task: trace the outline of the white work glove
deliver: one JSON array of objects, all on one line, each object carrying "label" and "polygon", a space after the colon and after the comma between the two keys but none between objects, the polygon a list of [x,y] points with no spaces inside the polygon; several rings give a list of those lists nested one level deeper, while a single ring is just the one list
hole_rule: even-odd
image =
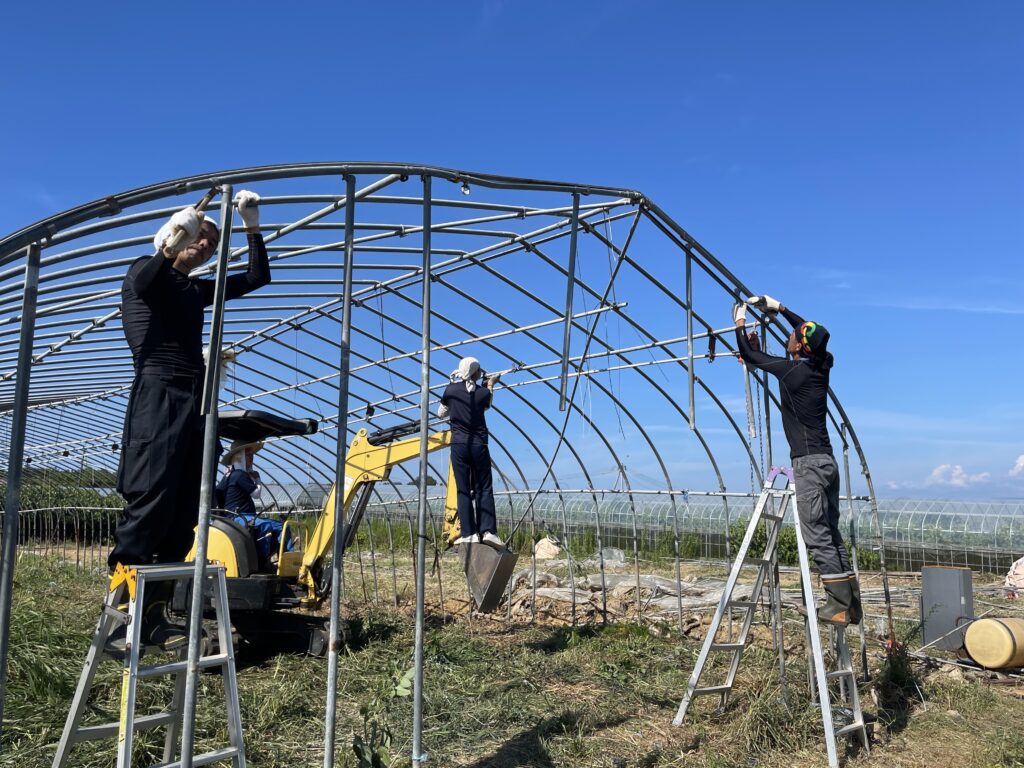
[{"label": "white work glove", "polygon": [[781,306],[780,302],[772,297],[767,295],[753,296],[747,299],[747,303],[763,312],[773,315],[777,314],[780,310]]},{"label": "white work glove", "polygon": [[158,252],[163,253],[165,248],[170,245],[179,231],[185,233],[173,249],[172,255],[176,254],[194,242],[198,236],[202,220],[201,214],[193,207],[189,206],[173,214],[170,218],[158,231],[154,239],[154,245]]},{"label": "white work glove", "polygon": [[236,195],[233,201],[247,229],[259,228],[259,212],[257,206],[260,200],[259,195],[253,192],[245,190],[241,190]]},{"label": "white work glove", "polygon": [[502,373],[494,373],[486,376],[485,381],[485,386],[491,388],[499,382],[501,378]]},{"label": "white work glove", "polygon": [[746,324],[746,304],[739,302],[733,306],[733,317],[734,323],[738,326]]}]

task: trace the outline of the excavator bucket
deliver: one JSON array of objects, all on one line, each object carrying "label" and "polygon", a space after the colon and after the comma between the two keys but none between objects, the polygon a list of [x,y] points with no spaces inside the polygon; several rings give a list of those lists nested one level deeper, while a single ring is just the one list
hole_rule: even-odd
[{"label": "excavator bucket", "polygon": [[460,545],[460,553],[470,592],[479,612],[486,613],[493,612],[499,605],[513,574],[518,558],[518,554],[504,548],[499,549],[483,543]]}]

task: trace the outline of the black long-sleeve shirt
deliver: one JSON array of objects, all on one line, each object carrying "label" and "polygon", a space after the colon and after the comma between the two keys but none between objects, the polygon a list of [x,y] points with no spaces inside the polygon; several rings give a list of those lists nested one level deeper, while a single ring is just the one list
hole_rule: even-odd
[{"label": "black long-sleeve shirt", "polygon": [[[797,360],[772,356],[751,347],[743,328],[736,328],[739,354],[747,364],[770,373],[779,379],[781,408],[783,427],[790,446],[791,458],[814,454],[831,454],[832,450],[828,434],[826,421],[829,372],[832,363],[831,354],[823,360],[804,358]],[[801,325],[805,320],[787,308],[782,308],[781,312],[794,327]]]},{"label": "black long-sleeve shirt", "polygon": [[[172,260],[158,254],[150,257],[141,257],[130,266],[122,286],[122,322],[125,336],[132,353],[136,373],[144,372],[199,376],[203,373],[202,334],[205,308],[213,303],[215,281],[211,279],[194,279],[173,268]],[[225,300],[232,300],[271,282],[271,276],[266,248],[261,234],[251,232],[248,236],[249,258],[247,272],[227,276]]]}]

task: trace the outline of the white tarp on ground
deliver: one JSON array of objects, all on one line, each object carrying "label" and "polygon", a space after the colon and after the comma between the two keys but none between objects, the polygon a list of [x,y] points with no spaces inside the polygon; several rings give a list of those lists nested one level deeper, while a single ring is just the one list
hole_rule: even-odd
[{"label": "white tarp on ground", "polygon": [[[531,569],[522,569],[512,578],[512,600],[513,612],[529,610],[533,600],[546,602],[549,606],[575,603],[579,608],[590,607],[595,609],[606,603],[609,615],[624,614],[635,610],[639,579],[639,597],[645,615],[650,619],[665,618],[675,614],[681,605],[683,611],[705,611],[714,607],[719,603],[725,584],[725,579],[686,577],[678,584],[674,579],[646,574],[617,574],[606,573],[602,584],[601,573],[592,573],[575,578],[575,584],[567,577],[540,570],[536,571],[536,591],[533,590],[533,574]],[[751,593],[751,585],[736,585],[734,599],[748,599]]]},{"label": "white tarp on ground", "polygon": [[1019,589],[1024,589],[1024,556],[1013,563],[1007,573],[1004,586]]}]

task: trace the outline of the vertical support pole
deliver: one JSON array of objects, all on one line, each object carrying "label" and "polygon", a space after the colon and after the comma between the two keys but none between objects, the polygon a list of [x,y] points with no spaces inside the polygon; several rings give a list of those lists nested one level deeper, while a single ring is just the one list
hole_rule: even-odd
[{"label": "vertical support pole", "polygon": [[[431,297],[430,292],[432,195],[430,175],[423,175],[423,229],[421,375],[420,400],[420,450],[418,516],[418,534],[416,550],[416,599],[414,653],[412,766],[421,766],[428,758],[422,746],[425,585],[427,497],[427,432],[429,416],[430,328]],[[563,399],[565,380],[565,367],[563,362]]]},{"label": "vertical support pole", "polygon": [[744,381],[744,386],[746,406],[747,427],[748,439],[753,440],[757,435],[755,424],[755,415],[750,379],[752,374],[746,363],[740,360]]},{"label": "vertical support pole", "polygon": [[202,402],[202,413],[205,417],[200,502],[189,621],[189,636],[185,693],[182,711],[183,720],[181,754],[181,768],[192,768],[195,737],[195,718],[199,669],[200,648],[209,530],[216,462],[218,457],[217,425],[218,421],[218,397],[220,382],[220,356],[223,333],[224,306],[232,220],[232,185],[221,185],[220,236],[218,247],[212,316]]},{"label": "vertical support pole", "polygon": [[687,327],[687,368],[689,409],[688,414],[689,424],[691,431],[695,431],[695,377],[693,367],[693,322],[692,299],[692,253],[686,249],[685,264],[686,321]]},{"label": "vertical support pole", "polygon": [[324,747],[324,768],[333,768],[336,736],[336,708],[338,669],[341,640],[340,622],[345,529],[344,487],[347,446],[352,290],[355,233],[354,228],[356,177],[350,174],[345,176],[346,186],[345,231],[341,336],[340,345],[338,407],[336,449],[334,509],[334,535],[331,566],[330,615]]},{"label": "vertical support pole", "polygon": [[15,395],[10,433],[6,495],[3,518],[2,554],[0,554],[0,737],[2,733],[3,714],[7,688],[7,665],[9,646],[10,624],[16,551],[19,533],[20,493],[23,473],[24,451],[36,313],[41,247],[35,242],[27,250],[18,356],[15,383]]},{"label": "vertical support pole", "polygon": [[568,361],[571,335],[577,249],[577,240],[579,220],[579,208],[580,196],[578,192],[574,192],[572,198],[572,207],[569,256],[567,275],[567,286],[560,385],[560,396],[559,411],[566,411],[567,390]]},{"label": "vertical support pole", "polygon": [[[763,371],[761,384],[764,401],[764,423],[763,434],[766,451],[765,455],[766,467],[770,468],[774,465],[772,453],[772,443],[770,410],[771,400],[768,384],[770,379],[767,371]],[[768,323],[767,316],[762,316],[761,327],[762,350],[768,353]]]}]

